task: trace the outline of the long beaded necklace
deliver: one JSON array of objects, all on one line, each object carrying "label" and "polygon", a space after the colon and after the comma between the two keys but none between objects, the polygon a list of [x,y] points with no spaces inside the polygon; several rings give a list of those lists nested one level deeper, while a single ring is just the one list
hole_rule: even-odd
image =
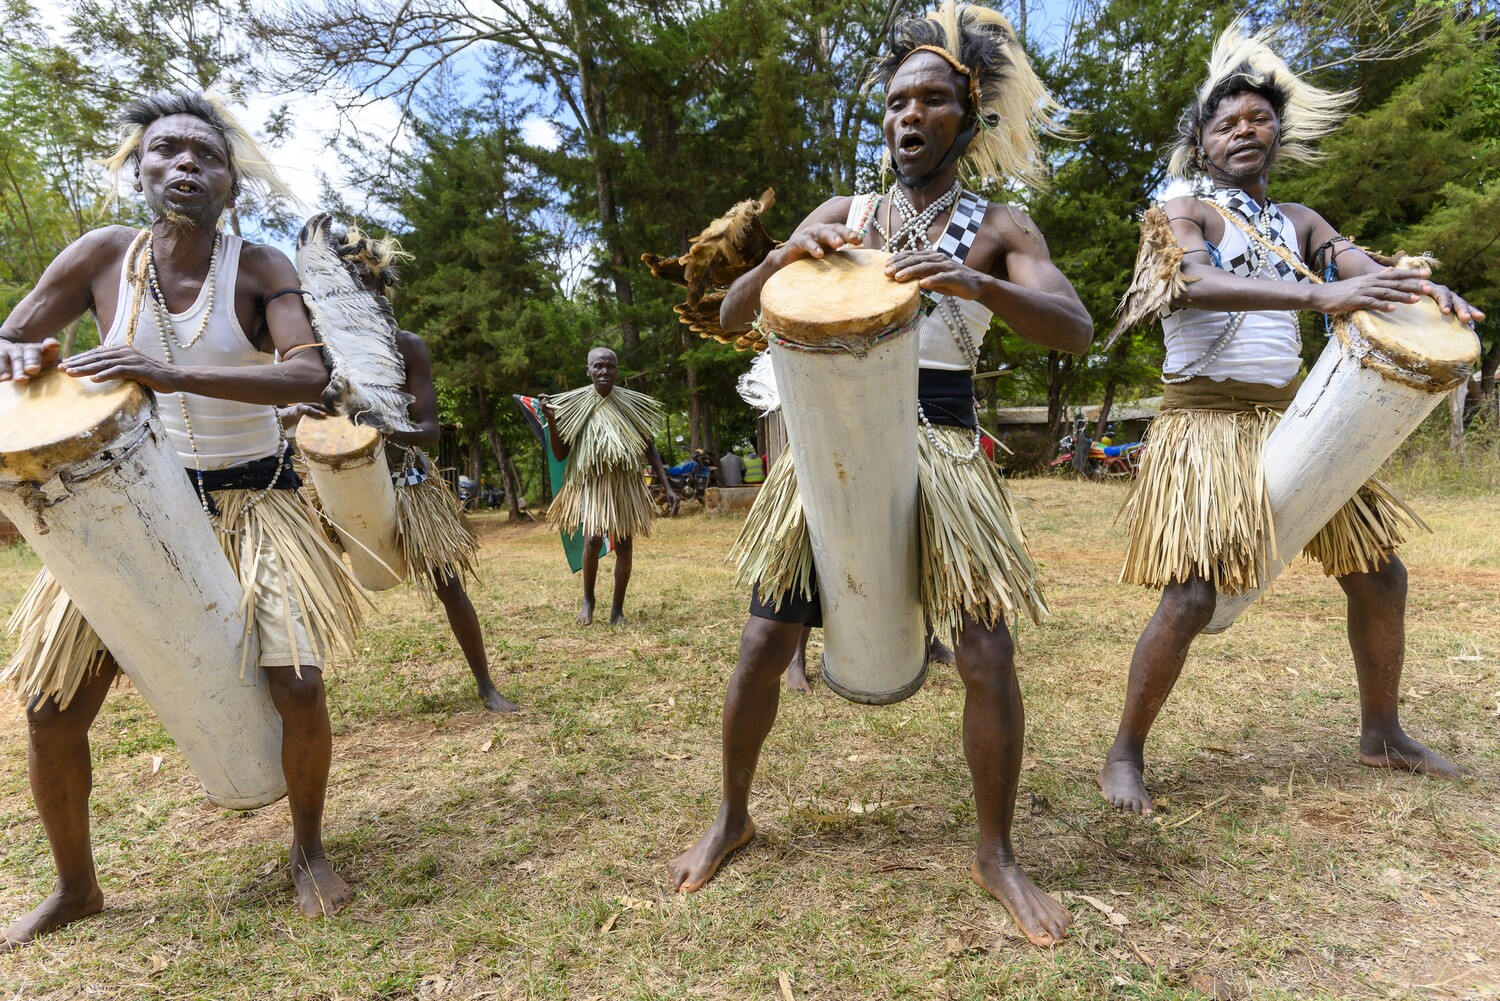
[{"label": "long beaded necklace", "polygon": [[[171,329],[171,338],[179,344],[184,350],[189,349],[199,341],[205,333],[212,314],[217,283],[217,269],[223,234],[216,232],[212,248],[208,271],[204,281],[207,298],[202,319],[196,332],[188,341],[183,342],[178,336],[174,325]],[[161,290],[154,260],[154,252],[152,238],[148,237],[145,249],[146,273],[148,283],[153,299],[160,304],[160,312],[165,312],[165,298]]]},{"label": "long beaded necklace", "polygon": [[[1242,325],[1248,311],[1228,311],[1224,329],[1198,358],[1184,367],[1177,375],[1170,377],[1163,373],[1163,383],[1169,385],[1185,383],[1196,377],[1210,366],[1233,339]],[[1249,220],[1255,231],[1268,243],[1272,242],[1271,226],[1275,216],[1274,206],[1268,201]],[[1258,279],[1264,271],[1271,255],[1254,240],[1246,240],[1246,253],[1254,266],[1248,277],[1252,280]],[[1229,195],[1220,193],[1225,189],[1215,189],[1211,199],[1231,211],[1236,211]]]},{"label": "long beaded necklace", "polygon": [[[956,179],[949,191],[918,213],[899,185],[890,191],[892,213],[899,212],[903,222],[889,236],[875,213],[872,222],[884,239],[886,249],[894,253],[903,250],[932,250],[934,246],[926,233],[940,213],[953,207],[961,194],[961,185]],[[953,298],[945,295],[933,296],[936,312],[947,327],[968,366],[971,376],[977,369],[980,348]],[[976,423],[971,447],[966,453],[960,453],[950,448],[941,438],[927,416],[919,400],[917,406],[919,421],[926,436],[935,449],[956,463],[963,464],[974,461],[981,452],[981,433]]]},{"label": "long beaded necklace", "polygon": [[[170,366],[174,360],[171,344],[175,340],[184,350],[196,344],[206,331],[212,312],[213,298],[217,283],[218,251],[223,237],[217,233],[206,281],[209,292],[203,320],[196,334],[186,344],[179,340],[158,281],[154,260],[152,236],[147,235],[141,254],[142,263],[132,278],[132,285],[136,286],[130,325],[127,331],[126,344],[132,347],[138,322],[140,301],[143,291],[149,294],[165,362]],[[221,533],[231,534],[209,504],[201,458],[184,393],[179,391],[176,395],[194,459],[197,494],[202,508],[211,525]],[[278,432],[277,465],[268,485],[250,497],[242,510],[247,512],[267,496],[275,487],[283,471],[287,448],[285,430],[273,409],[273,418]]]}]

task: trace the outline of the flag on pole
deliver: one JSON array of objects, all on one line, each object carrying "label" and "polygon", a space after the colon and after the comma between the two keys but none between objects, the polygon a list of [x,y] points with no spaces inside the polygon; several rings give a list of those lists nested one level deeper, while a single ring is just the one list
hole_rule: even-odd
[{"label": "flag on pole", "polygon": [[[548,437],[547,420],[540,404],[535,397],[513,394],[514,399],[523,411],[529,425],[539,441],[547,464],[552,494],[554,498],[562,488],[566,465],[565,461],[557,459],[552,452]],[[571,571],[577,574],[582,568],[585,540],[578,526],[570,530],[561,530],[560,534],[563,546]],[[612,551],[612,540],[606,537],[600,553],[601,557]]]}]

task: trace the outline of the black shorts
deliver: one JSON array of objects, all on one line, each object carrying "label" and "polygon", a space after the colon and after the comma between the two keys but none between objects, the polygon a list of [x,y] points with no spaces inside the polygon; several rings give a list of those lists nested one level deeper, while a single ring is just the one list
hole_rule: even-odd
[{"label": "black shorts", "polygon": [[753,590],[749,611],[750,615],[782,623],[797,624],[809,627],[822,627],[822,611],[816,576],[810,581],[811,597],[804,597],[795,590],[782,595],[779,607],[772,608],[772,604],[762,599],[758,582]]}]

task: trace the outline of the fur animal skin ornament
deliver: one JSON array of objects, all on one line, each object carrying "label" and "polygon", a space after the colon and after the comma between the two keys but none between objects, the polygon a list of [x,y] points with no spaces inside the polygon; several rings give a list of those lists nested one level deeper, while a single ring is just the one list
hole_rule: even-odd
[{"label": "fur animal skin ornament", "polygon": [[413,399],[404,389],[406,371],[397,347],[395,318],[384,296],[371,293],[355,275],[357,269],[369,270],[369,263],[345,258],[346,235],[328,214],[318,214],[309,220],[297,237],[296,262],[305,300],[331,376],[321,399],[327,409],[384,432],[413,430],[406,412]]},{"label": "fur animal skin ornament", "polygon": [[767,189],[759,198],[743,200],[712,222],[692,240],[687,252],[677,257],[663,257],[643,253],[642,260],[655,276],[685,287],[689,290],[686,301],[674,307],[681,321],[701,337],[714,339],[741,349],[765,350],[766,342],[755,330],[736,335],[725,332],[719,324],[719,307],[733,281],[758,265],[773,250],[782,245],[765,230],[761,216],[775,204],[774,189]]},{"label": "fur animal skin ornament", "polygon": [[1185,252],[1172,233],[1167,216],[1159,205],[1148,210],[1142,221],[1140,246],[1132,280],[1116,312],[1118,319],[1105,345],[1105,351],[1126,331],[1138,325],[1164,317],[1170,310],[1173,300],[1181,294],[1192,279],[1182,273],[1181,264]]}]

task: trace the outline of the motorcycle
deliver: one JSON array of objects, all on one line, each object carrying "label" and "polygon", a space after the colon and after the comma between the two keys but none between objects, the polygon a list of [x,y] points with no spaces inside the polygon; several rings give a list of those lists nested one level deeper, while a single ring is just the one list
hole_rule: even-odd
[{"label": "motorcycle", "polygon": [[1061,473],[1070,468],[1079,475],[1089,479],[1101,480],[1110,477],[1134,478],[1138,471],[1139,456],[1142,446],[1141,441],[1117,445],[1111,442],[1112,427],[1108,429],[1104,438],[1098,443],[1092,441],[1085,420],[1081,416],[1075,420],[1074,430],[1059,441],[1059,456],[1051,462],[1050,468]]},{"label": "motorcycle", "polygon": [[[696,500],[701,506],[706,504],[706,492],[716,469],[703,449],[695,449],[692,458],[666,470],[671,487],[682,501]],[[653,472],[647,469],[648,489],[659,512],[666,513],[665,493]]]}]

